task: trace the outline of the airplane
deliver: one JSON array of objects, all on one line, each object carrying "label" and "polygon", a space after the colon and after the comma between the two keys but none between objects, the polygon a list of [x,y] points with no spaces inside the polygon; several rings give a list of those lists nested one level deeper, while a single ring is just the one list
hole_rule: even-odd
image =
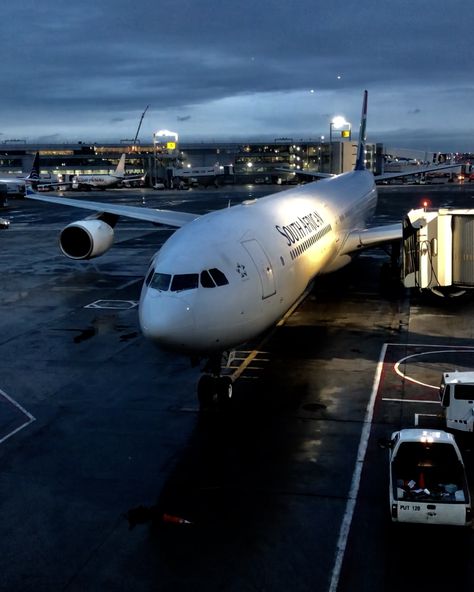
[{"label": "airplane", "polygon": [[24,195],[25,191],[25,179],[22,177],[17,177],[9,176],[0,178],[0,184],[7,186],[7,190],[9,194]]},{"label": "airplane", "polygon": [[202,409],[217,402],[225,406],[232,396],[231,377],[221,375],[221,361],[224,354],[258,336],[275,325],[292,306],[301,299],[317,276],[338,270],[346,265],[363,249],[402,240],[402,223],[367,228],[367,223],[377,205],[377,190],[373,174],[365,168],[365,143],[368,91],[364,95],[355,169],[335,176],[201,215],[165,210],[39,195],[27,187],[27,198],[91,210],[95,212],[91,217],[71,223],[62,230],[59,241],[63,254],[77,261],[100,256],[113,245],[114,225],[121,216],[172,226],[178,228],[153,257],[142,286],[138,308],[139,322],[143,335],[165,348],[207,361],[198,384],[198,396]]},{"label": "airplane", "polygon": [[[76,175],[71,182],[73,187],[90,189],[91,188],[99,188],[104,190],[107,188],[115,187],[123,182],[136,180],[145,178],[143,175],[135,176],[125,176],[125,161],[126,155],[124,152],[120,158],[119,162],[114,172],[109,174],[90,174],[92,175],[82,174]],[[63,183],[62,183],[62,185],[68,185]]]},{"label": "airplane", "polygon": [[47,179],[43,179],[40,177],[39,166],[39,153],[36,153],[30,172],[27,176],[17,177],[6,177],[0,178],[0,184],[5,184],[8,188],[8,192],[13,194],[24,195],[26,188],[26,183],[29,181],[35,183],[36,189],[40,183],[46,185],[54,186],[55,184]]}]

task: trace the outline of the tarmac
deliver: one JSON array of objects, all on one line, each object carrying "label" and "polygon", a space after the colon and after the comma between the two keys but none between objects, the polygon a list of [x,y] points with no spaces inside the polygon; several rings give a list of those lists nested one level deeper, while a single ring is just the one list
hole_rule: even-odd
[{"label": "tarmac", "polygon": [[[381,270],[389,258],[382,250],[367,251],[342,271],[319,279],[310,294],[282,324],[263,339],[237,352],[234,371],[247,362],[235,384],[232,409],[199,412],[195,393],[200,371],[181,356],[161,351],[140,336],[136,305],[149,260],[172,230],[134,221],[118,222],[115,245],[106,255],[88,262],[67,261],[58,250],[57,235],[67,223],[82,218],[78,210],[17,199],[1,215],[11,220],[10,229],[0,231],[0,585],[1,591],[189,591],[384,591],[444,589],[473,590],[473,530],[421,526],[400,529],[389,521],[387,452],[376,441],[401,427],[443,424],[436,390],[443,370],[473,367],[474,302],[471,297],[448,300],[421,297],[397,286],[381,284]],[[272,192],[275,187],[259,186],[168,192],[123,190],[86,194],[89,198],[201,212]],[[474,186],[382,186],[375,223],[395,222],[425,197],[435,206],[471,207]],[[462,440],[463,455],[472,484],[473,464],[470,438]],[[413,376],[428,386],[421,388],[408,379]],[[402,360],[402,377],[393,367]]]}]

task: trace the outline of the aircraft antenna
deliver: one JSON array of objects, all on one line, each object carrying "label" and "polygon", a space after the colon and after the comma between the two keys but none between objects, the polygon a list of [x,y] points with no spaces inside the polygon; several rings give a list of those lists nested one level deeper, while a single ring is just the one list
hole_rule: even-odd
[{"label": "aircraft antenna", "polygon": [[136,144],[139,133],[142,123],[145,114],[149,107],[149,105],[147,105],[141,116],[138,127],[136,133],[133,143],[133,146],[137,145]]}]

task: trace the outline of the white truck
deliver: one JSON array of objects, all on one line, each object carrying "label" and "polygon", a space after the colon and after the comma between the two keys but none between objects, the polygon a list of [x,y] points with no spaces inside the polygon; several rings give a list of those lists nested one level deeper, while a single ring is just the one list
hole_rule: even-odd
[{"label": "white truck", "polygon": [[471,525],[471,500],[462,456],[453,435],[443,431],[418,429],[401,429],[393,433],[389,444],[390,458],[390,509],[392,522],[466,526]]},{"label": "white truck", "polygon": [[461,372],[455,371],[443,373],[441,379],[439,395],[441,404],[444,410],[447,428],[467,432],[473,432],[474,426],[474,372]]}]

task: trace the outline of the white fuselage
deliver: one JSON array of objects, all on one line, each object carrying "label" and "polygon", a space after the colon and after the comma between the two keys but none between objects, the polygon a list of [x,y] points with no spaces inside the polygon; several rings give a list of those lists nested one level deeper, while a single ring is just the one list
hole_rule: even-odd
[{"label": "white fuselage", "polygon": [[[375,209],[377,196],[372,174],[366,171],[354,171],[334,178],[317,182],[204,215],[177,230],[154,257],[142,290],[139,307],[139,318],[143,333],[163,346],[189,353],[203,354],[226,350],[249,340],[275,324],[302,294],[316,275],[337,269],[349,262],[351,257],[340,254],[349,231],[365,227],[365,222]],[[215,286],[209,282],[207,270],[218,270],[228,282]],[[182,277],[191,283],[180,290]],[[177,280],[174,286],[172,278],[167,286],[168,276]]]},{"label": "white fuselage", "polygon": [[73,182],[79,185],[87,185],[93,187],[111,187],[117,185],[121,179],[116,177],[112,175],[99,175],[79,175],[75,176]]}]

